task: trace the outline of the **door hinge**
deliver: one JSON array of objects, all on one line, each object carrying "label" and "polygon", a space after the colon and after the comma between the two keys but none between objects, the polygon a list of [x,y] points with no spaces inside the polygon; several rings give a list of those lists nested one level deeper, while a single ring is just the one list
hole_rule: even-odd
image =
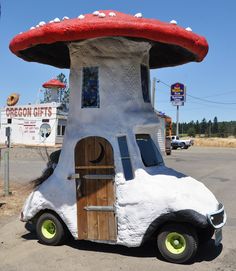
[{"label": "door hinge", "polygon": [[68,180],[72,180],[79,179],[80,178],[80,174],[76,173],[74,174],[72,174],[67,177]]}]

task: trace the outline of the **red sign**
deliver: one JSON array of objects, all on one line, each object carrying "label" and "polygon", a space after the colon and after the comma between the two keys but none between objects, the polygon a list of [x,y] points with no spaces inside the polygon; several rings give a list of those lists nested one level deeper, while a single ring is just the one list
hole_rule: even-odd
[{"label": "red sign", "polygon": [[6,110],[6,114],[7,118],[22,117],[50,117],[52,114],[52,107],[7,107]]}]

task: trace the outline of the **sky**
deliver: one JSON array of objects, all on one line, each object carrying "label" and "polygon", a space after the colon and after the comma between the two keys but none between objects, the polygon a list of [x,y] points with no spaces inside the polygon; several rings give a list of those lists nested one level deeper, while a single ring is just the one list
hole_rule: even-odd
[{"label": "sky", "polygon": [[236,68],[235,58],[236,40],[236,25],[235,20],[236,0],[167,0],[163,1],[155,0],[69,0],[65,1],[47,0],[36,1],[32,0],[0,0],[1,6],[0,31],[0,107],[5,106],[8,95],[15,92],[20,94],[20,104],[35,103],[38,99],[38,95],[43,83],[55,77],[62,72],[68,77],[70,72],[65,69],[58,69],[51,66],[25,61],[12,54],[9,49],[9,43],[16,34],[23,32],[43,21],[47,22],[57,17],[61,19],[65,16],[74,18],[81,14],[91,13],[96,10],[115,10],[130,14],[142,13],[144,18],[152,18],[167,22],[175,19],[180,27],[191,27],[194,32],[206,38],[209,44],[209,53],[201,63],[191,63],[180,66],[151,70],[151,82],[154,76],[157,80],[155,106],[156,110],[163,112],[176,120],[176,107],[170,103],[170,85],[177,82],[183,83],[188,91],[185,105],[180,107],[180,122],[199,121],[205,118],[212,121],[216,115],[219,121],[227,121],[236,120]]}]

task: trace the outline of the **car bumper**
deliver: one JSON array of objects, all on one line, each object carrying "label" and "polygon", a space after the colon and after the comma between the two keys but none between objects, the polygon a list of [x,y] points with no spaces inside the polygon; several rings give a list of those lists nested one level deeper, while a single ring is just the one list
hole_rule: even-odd
[{"label": "car bumper", "polygon": [[214,212],[208,214],[207,216],[208,222],[214,227],[212,228],[218,229],[222,228],[225,225],[227,218],[224,208],[223,204],[220,203],[218,207],[218,210]]}]

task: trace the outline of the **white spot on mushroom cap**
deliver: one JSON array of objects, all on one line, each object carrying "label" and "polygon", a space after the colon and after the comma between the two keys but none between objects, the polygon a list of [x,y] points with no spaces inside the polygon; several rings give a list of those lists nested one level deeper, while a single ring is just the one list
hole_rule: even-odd
[{"label": "white spot on mushroom cap", "polygon": [[99,15],[99,11],[94,11],[93,14],[94,16],[98,16]]},{"label": "white spot on mushroom cap", "polygon": [[86,17],[82,14],[78,16],[78,19],[84,19]]},{"label": "white spot on mushroom cap", "polygon": [[115,17],[116,15],[116,13],[112,12],[110,12],[109,15],[111,17]]},{"label": "white spot on mushroom cap", "polygon": [[133,16],[137,18],[142,18],[143,17],[142,13],[138,13]]},{"label": "white spot on mushroom cap", "polygon": [[192,29],[190,27],[186,27],[188,28],[185,28],[185,30],[192,32]]},{"label": "white spot on mushroom cap", "polygon": [[103,18],[107,16],[106,15],[105,13],[99,13],[98,16],[99,18]]},{"label": "white spot on mushroom cap", "polygon": [[37,25],[42,26],[46,24],[44,21],[42,21]]},{"label": "white spot on mushroom cap", "polygon": [[36,25],[36,28],[39,28],[39,25]]},{"label": "white spot on mushroom cap", "polygon": [[35,27],[31,27],[30,30],[36,29],[35,28]]},{"label": "white spot on mushroom cap", "polygon": [[67,16],[65,16],[61,19],[64,20],[68,20],[70,18]]},{"label": "white spot on mushroom cap", "polygon": [[23,32],[18,33],[21,34],[23,34]]},{"label": "white spot on mushroom cap", "polygon": [[53,21],[56,23],[60,22],[60,19],[59,18],[55,18]]},{"label": "white spot on mushroom cap", "polygon": [[171,20],[170,23],[171,24],[177,25],[177,21],[175,20]]},{"label": "white spot on mushroom cap", "polygon": [[50,23],[54,23],[54,21],[52,20],[50,21],[48,22]]}]

